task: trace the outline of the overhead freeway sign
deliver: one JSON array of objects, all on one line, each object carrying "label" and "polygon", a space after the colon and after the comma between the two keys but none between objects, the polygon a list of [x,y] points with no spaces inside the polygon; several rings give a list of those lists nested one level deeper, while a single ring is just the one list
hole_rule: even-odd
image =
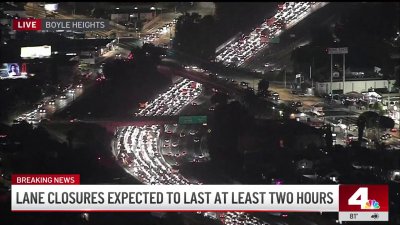
[{"label": "overhead freeway sign", "polygon": [[348,52],[348,47],[344,47],[340,48],[328,48],[327,50],[329,55],[330,54],[347,54]]},{"label": "overhead freeway sign", "polygon": [[179,120],[178,123],[181,124],[200,124],[207,123],[207,116],[179,116]]},{"label": "overhead freeway sign", "polygon": [[278,37],[273,37],[269,42],[269,43],[274,44],[279,44],[280,42],[280,38]]}]

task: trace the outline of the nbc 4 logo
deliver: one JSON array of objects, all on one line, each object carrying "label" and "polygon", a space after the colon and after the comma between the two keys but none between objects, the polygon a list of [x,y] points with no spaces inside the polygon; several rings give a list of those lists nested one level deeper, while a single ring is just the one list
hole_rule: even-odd
[{"label": "nbc 4 logo", "polygon": [[380,209],[379,202],[375,200],[371,199],[368,199],[368,188],[366,187],[360,187],[348,200],[348,205],[360,205],[361,209],[366,209],[373,210]]}]

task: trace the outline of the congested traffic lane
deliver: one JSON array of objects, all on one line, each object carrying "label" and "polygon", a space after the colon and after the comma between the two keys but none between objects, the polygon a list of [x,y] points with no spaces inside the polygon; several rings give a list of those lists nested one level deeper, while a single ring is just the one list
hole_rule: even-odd
[{"label": "congested traffic lane", "polygon": [[[160,184],[188,184],[189,181],[177,174],[171,166],[179,165],[178,160],[174,159],[186,154],[184,142],[179,143],[177,136],[184,132],[184,128],[178,129],[178,124],[173,125],[153,126],[145,126],[139,127],[133,126],[125,127],[117,131],[117,144],[115,154],[126,169],[138,179],[144,183],[149,184],[155,183]],[[140,110],[136,115],[141,116],[175,115],[186,105],[190,104],[193,99],[201,93],[201,85],[197,83],[185,79],[180,82],[173,85],[164,93],[159,95],[155,100],[148,103],[146,107]],[[171,156],[170,158],[164,157],[164,155]],[[191,183],[197,183],[195,180]],[[173,177],[173,179],[168,178]]]},{"label": "congested traffic lane", "polygon": [[175,25],[177,21],[176,17],[175,19],[174,19],[170,22],[166,22],[163,26],[156,29],[154,31],[150,31],[142,38],[144,43],[151,43],[157,46],[167,47],[164,45],[170,43],[172,35],[175,31]]},{"label": "congested traffic lane", "polygon": [[246,213],[240,212],[226,212],[228,213],[224,213],[221,219],[226,225],[247,224],[251,225],[255,224],[262,225],[270,225],[256,217],[254,217]]},{"label": "congested traffic lane", "polygon": [[231,43],[219,52],[214,61],[221,62],[226,65],[234,65],[239,66],[255,55],[262,49],[268,45],[269,40],[279,36],[284,30],[289,28],[297,23],[304,18],[310,13],[321,7],[320,4],[325,4],[327,3],[305,2],[289,2],[282,4],[286,7],[279,9],[275,16],[267,20],[247,35],[234,42]]},{"label": "congested traffic lane", "polygon": [[[195,180],[189,180],[181,175],[175,166],[179,166],[179,162],[201,162],[209,159],[205,134],[206,127],[202,125],[189,125],[184,126],[173,124],[174,125],[155,126],[157,125],[139,127],[131,126],[118,129],[116,135],[116,145],[114,153],[127,172],[131,174],[143,183],[148,184],[202,184]],[[181,82],[172,86],[167,92],[159,96],[138,113],[143,116],[150,115],[162,115],[164,110],[168,110],[168,108],[163,108],[159,111],[163,104],[170,104],[176,101],[177,114],[185,105],[189,105],[195,98],[196,89],[201,92],[201,86],[186,79]],[[181,100],[181,95],[172,95],[177,91],[182,93],[185,86],[192,88],[193,96],[188,98],[183,98],[183,104],[175,100]],[[256,225],[264,223],[248,223]],[[230,224],[241,224],[239,223],[227,223]],[[250,215],[249,218],[255,218]],[[173,111],[168,112],[173,114]]]},{"label": "congested traffic lane", "polygon": [[216,57],[216,61],[221,61],[227,65],[234,64],[239,66],[267,45],[269,39],[271,39],[279,35],[286,26],[294,21],[299,17],[304,18],[303,14],[306,14],[308,9],[310,9],[313,4],[306,2],[300,2],[298,3],[292,3],[287,7],[281,10],[278,10],[277,14],[273,18],[273,22],[269,24],[267,20],[258,27],[255,29],[247,36],[242,37],[236,42],[234,42],[229,45]]},{"label": "congested traffic lane", "polygon": [[13,123],[18,123],[24,120],[33,125],[37,125],[44,119],[48,119],[51,115],[60,110],[66,107],[70,104],[77,98],[81,96],[84,90],[82,83],[77,85],[71,85],[63,89],[60,94],[44,98],[41,102],[36,105],[34,109],[22,114],[22,115],[18,116],[14,119]]},{"label": "congested traffic lane", "polygon": [[152,101],[148,102],[146,107],[140,110],[135,116],[157,116],[174,115],[178,114],[181,109],[185,106],[191,103],[196,97],[200,95],[202,89],[201,84],[191,81],[187,80],[189,79],[185,79],[180,82],[175,84],[169,88],[169,90],[164,93],[159,95],[157,98]]},{"label": "congested traffic lane", "polygon": [[[115,153],[120,163],[122,163],[127,171],[143,183],[148,184],[189,184],[188,180],[180,175],[172,166],[180,165],[174,158],[165,158],[164,155],[169,155],[172,157],[187,153],[183,150],[179,150],[176,140],[170,141],[171,137],[178,131],[178,124],[171,125],[157,126],[156,125],[139,127],[133,126],[124,127],[117,131],[117,144]],[[164,93],[159,95],[155,100],[148,103],[146,107],[140,110],[137,114],[139,116],[149,116],[172,115],[177,114],[182,107],[188,104],[197,96],[201,93],[201,85],[197,83],[185,79],[180,82],[172,86]],[[163,138],[164,134],[167,134],[168,138]],[[189,183],[197,184],[196,180]],[[174,142],[175,147],[171,147]],[[180,134],[184,131],[179,130]]]},{"label": "congested traffic lane", "polygon": [[[239,94],[237,88],[233,86],[229,85],[228,85],[224,82],[217,81],[210,78],[209,74],[196,70],[192,70],[181,68],[174,68],[169,66],[163,65],[158,65],[157,68],[160,73],[163,74],[171,76],[178,76],[187,78],[194,81],[199,82],[211,88],[215,88],[226,93],[237,94]],[[166,58],[165,61],[167,60]]]},{"label": "congested traffic lane", "polygon": [[124,127],[119,131],[117,140],[117,155],[119,162],[123,164],[125,169],[136,178],[143,183],[148,184],[189,184],[188,180],[172,169],[171,165],[167,163],[159,152],[158,146],[159,136],[161,132],[161,126],[152,125],[154,126],[133,127],[135,126]]},{"label": "congested traffic lane", "polygon": [[[128,172],[145,184],[203,184],[195,179],[190,180],[180,175],[178,167],[181,163],[185,163],[189,162],[194,163],[206,161],[210,159],[207,147],[207,141],[206,137],[207,129],[203,124],[199,125],[185,125],[171,124],[173,125],[134,127],[125,127],[117,131],[117,146],[114,153],[126,170]],[[169,114],[175,114],[181,111],[184,106],[188,106],[201,94],[201,85],[195,82],[185,79],[182,81],[172,86],[167,92],[160,95],[145,108],[139,111],[138,115],[146,116],[151,115],[163,115],[166,109]],[[256,218],[245,213],[241,213],[249,218],[248,224],[260,225],[265,223]],[[186,88],[191,88],[194,90],[188,92],[190,98],[183,98],[178,94],[184,92]],[[227,224],[240,224],[239,222],[235,222],[221,221]],[[168,112],[169,108],[173,108],[174,102],[177,109]],[[159,108],[166,104],[170,106],[166,108]],[[129,154],[126,150],[129,149]]]},{"label": "congested traffic lane", "polygon": [[206,126],[200,125],[166,125],[166,132],[160,137],[161,145],[160,145],[162,156],[163,154],[166,160],[170,165],[174,165],[178,166],[184,163],[188,163],[203,162],[209,160],[209,155],[207,145],[207,141],[206,136],[207,132]]},{"label": "congested traffic lane", "polygon": [[[84,84],[86,85],[81,84],[71,84],[63,88],[59,88],[59,93],[51,96],[45,97],[32,109],[22,114],[15,117],[12,122],[14,123],[18,123],[24,120],[33,125],[37,125],[44,119],[48,119],[56,112],[61,110],[65,108],[71,104],[83,94],[86,88],[90,87],[90,84]],[[99,82],[103,81],[105,78],[102,72],[97,73],[97,71],[102,71],[102,68],[105,62],[114,59],[116,54],[125,53],[122,49],[115,49],[108,52],[102,56],[96,59],[96,64],[88,69],[80,69],[81,75],[90,81],[95,79]]]}]

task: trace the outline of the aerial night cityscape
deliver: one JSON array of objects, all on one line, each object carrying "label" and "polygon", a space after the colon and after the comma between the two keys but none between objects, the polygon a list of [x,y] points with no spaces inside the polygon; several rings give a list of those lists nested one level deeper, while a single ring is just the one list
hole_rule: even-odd
[{"label": "aerial night cityscape", "polygon": [[[136,225],[279,225],[400,224],[400,2],[135,2],[0,2],[0,224],[37,225],[123,224]],[[61,185],[60,189],[96,184],[102,201],[103,187],[133,187],[130,193],[151,187],[175,186],[178,193],[183,188],[196,190],[213,185],[231,185],[233,192],[240,187],[268,187],[297,192],[296,186],[337,188],[340,192],[339,210],[313,210],[298,208],[287,210],[265,210],[257,208],[265,193],[243,188],[237,198],[232,197],[233,204],[244,204],[243,211],[220,208],[196,208],[161,210],[114,210],[113,205],[73,210],[50,210],[27,204],[18,212],[18,191],[23,189],[13,178],[18,176],[77,174],[81,185]],[[365,185],[370,188],[386,186],[388,203],[384,203],[369,189],[369,198],[359,191],[348,200],[348,206],[360,205],[365,211],[349,214],[350,221],[344,220],[342,190],[352,185]],[[318,200],[327,204],[335,202],[338,197],[330,192],[319,192]],[[201,192],[191,198],[190,204],[202,204],[211,192]],[[58,205],[67,204],[77,192],[55,197]],[[368,209],[385,210],[385,214],[368,214],[368,221],[363,217]],[[36,197],[23,197],[24,204]],[[58,191],[56,184],[48,190]],[[160,199],[155,194],[150,200]]]}]

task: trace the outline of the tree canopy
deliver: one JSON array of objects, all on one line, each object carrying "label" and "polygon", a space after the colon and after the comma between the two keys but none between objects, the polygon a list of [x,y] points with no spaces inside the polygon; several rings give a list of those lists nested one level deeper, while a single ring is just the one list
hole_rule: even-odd
[{"label": "tree canopy", "polygon": [[394,120],[386,116],[381,116],[377,113],[372,111],[368,111],[361,113],[357,120],[358,132],[358,139],[360,140],[362,139],[365,128],[383,128],[390,129],[394,127]]},{"label": "tree canopy", "polygon": [[263,79],[259,81],[258,86],[258,92],[260,93],[264,93],[268,91],[269,87],[269,81],[265,80],[267,79]]},{"label": "tree canopy", "polygon": [[198,13],[186,14],[179,17],[176,25],[174,42],[173,44],[174,48],[180,51],[199,57],[206,59],[210,57],[214,56],[216,46],[217,46],[216,38],[213,34],[217,33],[215,24],[214,17],[209,15],[202,17]]}]

